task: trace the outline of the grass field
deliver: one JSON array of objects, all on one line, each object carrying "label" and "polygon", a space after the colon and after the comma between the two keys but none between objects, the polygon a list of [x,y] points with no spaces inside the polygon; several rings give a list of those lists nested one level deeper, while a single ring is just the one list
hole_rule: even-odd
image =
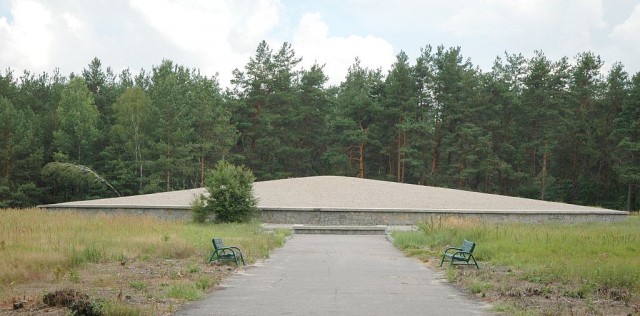
[{"label": "grass field", "polygon": [[612,223],[587,223],[567,225],[550,223],[546,224],[491,224],[454,217],[434,217],[420,225],[417,232],[394,232],[394,244],[408,254],[430,262],[432,266],[438,264],[444,248],[449,245],[458,246],[463,239],[474,240],[478,244],[474,253],[482,265],[479,271],[469,268],[448,269],[445,273],[450,281],[461,284],[473,293],[493,301],[497,310],[517,314],[547,315],[564,314],[629,314],[640,313],[640,216],[630,216],[627,221]]},{"label": "grass field", "polygon": [[169,311],[185,301],[197,299],[229,273],[233,266],[207,264],[212,249],[211,237],[222,237],[226,244],[239,246],[250,263],[268,256],[269,250],[282,245],[288,232],[264,233],[258,223],[244,224],[199,224],[161,220],[157,218],[119,215],[89,215],[76,212],[53,212],[37,209],[9,209],[0,211],[0,313],[17,301],[24,301],[32,308],[44,308],[37,303],[46,292],[69,288],[86,294],[90,297],[100,297],[102,310],[111,310],[110,314],[120,314],[124,308],[126,314],[155,314]]}]

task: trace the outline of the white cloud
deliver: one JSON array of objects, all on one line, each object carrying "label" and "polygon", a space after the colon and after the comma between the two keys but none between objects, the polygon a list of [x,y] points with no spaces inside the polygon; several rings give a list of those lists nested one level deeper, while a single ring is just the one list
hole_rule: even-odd
[{"label": "white cloud", "polygon": [[3,71],[7,68],[11,68],[28,69],[32,67],[40,69],[47,66],[51,60],[49,54],[54,38],[51,29],[54,20],[52,14],[42,5],[36,2],[30,1],[21,1],[19,2],[14,2],[11,11],[13,17],[12,22],[5,18],[0,18],[0,42],[2,42],[4,47],[0,53],[0,65],[2,65]]},{"label": "white cloud", "polygon": [[640,4],[638,4],[632,13],[627,20],[620,24],[614,27],[609,37],[614,40],[616,43],[620,43],[621,46],[632,51],[631,53],[636,56],[640,53]]},{"label": "white cloud", "polygon": [[142,15],[148,23],[171,42],[193,58],[191,66],[199,68],[205,73],[212,74],[219,71],[221,84],[226,85],[230,81],[232,70],[247,62],[249,57],[253,52],[259,41],[265,39],[267,35],[278,23],[280,5],[278,1],[262,0],[257,2],[231,1],[209,1],[205,0],[188,2],[169,0],[132,0],[130,5]]},{"label": "white cloud", "polygon": [[605,32],[608,25],[604,18],[603,6],[616,7],[612,1],[605,4],[602,0],[568,0],[564,1],[550,0],[451,0],[447,1],[435,0],[348,0],[355,20],[369,28],[375,28],[381,33],[398,34],[397,38],[387,37],[395,46],[416,54],[425,44],[452,46],[460,46],[464,55],[473,59],[474,64],[489,68],[496,56],[501,55],[506,51],[510,53],[522,53],[526,56],[531,56],[535,50],[541,50],[549,57],[555,59],[565,56],[572,57],[578,53],[591,50],[596,52],[603,47],[599,34]]},{"label": "white cloud", "polygon": [[[450,15],[440,26],[448,33],[455,34],[461,42],[463,49],[467,49],[465,43],[474,43],[469,46],[476,55],[478,49],[488,52],[494,47],[494,57],[504,52],[530,54],[537,50],[541,50],[554,59],[566,56],[573,57],[576,53],[596,49],[596,44],[592,35],[606,26],[603,17],[602,5],[600,0],[590,0],[556,1],[552,0],[538,1],[519,1],[501,0],[499,1],[477,1],[451,8],[455,13]],[[483,56],[486,62],[492,56]],[[475,43],[481,40],[484,45]]]},{"label": "white cloud", "polygon": [[301,18],[292,43],[297,55],[303,56],[303,65],[309,68],[313,63],[326,64],[324,70],[329,79],[329,84],[337,84],[344,80],[348,69],[354,62],[356,57],[360,58],[362,66],[374,69],[381,68],[386,71],[395,60],[393,46],[384,39],[370,35],[362,36],[353,35],[345,37],[330,36],[329,29],[319,13],[306,13]]},{"label": "white cloud", "polygon": [[84,22],[79,19],[79,18],[72,14],[67,12],[62,15],[62,17],[66,24],[67,29],[78,38],[83,38],[85,35],[86,31]]},{"label": "white cloud", "polygon": [[221,85],[228,86],[233,68],[244,68],[260,40],[266,40],[271,47],[279,47],[284,42],[291,42],[297,55],[303,58],[303,66],[309,68],[315,61],[323,65],[332,85],[341,82],[357,55],[364,67],[388,69],[395,60],[395,56],[402,48],[413,60],[425,45],[461,46],[464,57],[471,57],[474,64],[488,69],[496,57],[506,51],[530,56],[534,50],[542,50],[549,58],[556,59],[589,50],[601,55],[608,66],[614,61],[621,61],[631,73],[640,70],[640,61],[636,57],[640,52],[640,5],[633,4],[623,7],[600,0],[449,0],[347,0],[340,2],[277,0],[236,1],[226,0],[110,0],[106,1],[48,0],[5,0],[0,7],[0,72],[9,67],[17,73],[27,70],[34,72],[51,71],[58,67],[63,75],[80,71],[95,57],[100,58],[104,66],[110,66],[117,72],[128,67],[135,73],[141,68],[148,70],[165,58],[191,68],[198,68],[207,76],[218,72]]}]

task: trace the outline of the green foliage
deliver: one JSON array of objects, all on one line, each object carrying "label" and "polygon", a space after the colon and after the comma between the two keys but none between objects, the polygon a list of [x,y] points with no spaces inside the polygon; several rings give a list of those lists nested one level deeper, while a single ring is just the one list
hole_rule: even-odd
[{"label": "green foliage", "polygon": [[10,100],[0,94],[0,207],[22,207],[30,205],[37,195],[39,190],[31,179],[33,171],[40,166],[42,152],[36,141],[34,113],[28,108],[22,109],[16,108]]},{"label": "green foliage", "polygon": [[[43,281],[43,276],[51,275],[56,282],[64,280],[84,280],[79,278],[89,263],[127,264],[134,261],[167,262],[166,258],[188,258],[186,266],[172,266],[170,270],[180,279],[184,278],[185,272],[191,274],[202,273],[207,271],[197,272],[210,255],[213,247],[211,242],[212,232],[229,244],[236,245],[242,248],[247,264],[269,256],[269,251],[283,244],[286,236],[291,234],[290,230],[278,230],[274,233],[265,233],[258,223],[200,224],[161,220],[157,218],[122,215],[103,215],[87,214],[75,212],[50,212],[40,209],[0,209],[2,216],[0,223],[0,259],[0,294],[9,287]],[[126,284],[135,290],[144,290],[150,285],[142,281],[129,280]],[[207,287],[207,281],[200,281],[196,284],[201,290]],[[216,283],[215,276],[208,275],[212,278],[210,286]]]},{"label": "green foliage", "polygon": [[323,65],[316,64],[305,70],[289,42],[273,49],[263,40],[244,67],[234,70],[230,89],[223,90],[216,76],[206,77],[198,71],[166,60],[133,76],[127,69],[116,75],[95,57],[80,74],[66,77],[57,71],[36,75],[26,72],[16,78],[10,69],[0,73],[0,206],[20,207],[65,201],[114,196],[113,190],[74,176],[55,176],[49,163],[58,162],[89,166],[125,195],[204,187],[205,172],[221,159],[248,166],[259,180],[318,175],[344,175],[422,184],[636,211],[640,203],[639,74],[627,74],[622,64],[614,63],[606,75],[603,60],[593,52],[579,53],[573,58],[550,59],[538,51],[530,58],[507,53],[497,58],[491,70],[482,71],[463,55],[461,47],[425,46],[414,61],[402,51],[388,72],[369,68],[356,60],[341,83],[328,87]]},{"label": "green foliage", "polygon": [[126,90],[117,100],[113,105],[113,110],[115,118],[115,123],[111,128],[112,141],[115,148],[122,148],[124,151],[122,156],[138,175],[138,189],[142,189],[144,182],[144,176],[143,172],[145,159],[149,154],[149,137],[151,121],[151,100],[144,90],[138,87],[133,87]]},{"label": "green foliage", "polygon": [[74,283],[79,283],[80,281],[80,277],[77,269],[74,268],[69,271],[69,280]]},{"label": "green foliage", "polygon": [[94,147],[99,137],[99,132],[97,126],[100,114],[95,106],[93,98],[86,85],[86,83],[81,77],[76,77],[71,80],[69,84],[62,92],[61,99],[56,111],[56,115],[58,122],[58,128],[54,133],[54,143],[59,152],[65,155],[74,162],[82,164],[88,162],[97,153]]},{"label": "green foliage", "polygon": [[[298,83],[300,71],[295,68],[302,59],[296,56],[290,43],[285,43],[275,52],[265,41],[258,43],[255,56],[251,57],[243,71],[236,69],[232,81],[236,88],[230,96],[235,106],[232,120],[242,134],[234,150],[242,157],[242,161],[262,179],[274,179],[292,176],[301,172],[309,172],[308,167],[304,165],[312,145],[304,138],[317,130],[311,123],[323,105],[316,102],[307,104],[299,103]],[[323,84],[310,82],[311,78],[307,77],[306,87]],[[322,76],[313,80],[322,80]]]},{"label": "green foliage", "polygon": [[490,283],[489,283],[477,280],[475,280],[469,284],[469,290],[472,294],[487,293],[485,292],[493,287],[494,286]]},{"label": "green foliage", "polygon": [[552,224],[489,224],[453,218],[446,218],[434,221],[435,225],[426,223],[419,226],[424,229],[417,232],[394,232],[394,243],[401,249],[429,248],[438,256],[446,246],[459,244],[462,239],[474,240],[478,245],[474,254],[479,261],[484,261],[491,265],[508,267],[521,272],[522,278],[535,283],[545,284],[552,281],[568,283],[587,284],[572,293],[583,298],[594,289],[604,290],[621,288],[637,293],[640,289],[640,266],[632,264],[640,255],[640,248],[633,246],[640,242],[640,234],[637,228],[640,217],[634,216],[623,222],[615,223],[589,223],[568,225]]},{"label": "green foliage", "polygon": [[194,301],[199,299],[203,297],[204,293],[198,288],[194,284],[186,283],[179,283],[170,286],[167,290],[166,296],[170,298],[183,299],[189,301]]},{"label": "green foliage", "polygon": [[196,281],[196,288],[200,290],[205,291],[212,287],[214,283],[214,280],[204,277],[206,278],[201,278]]},{"label": "green foliage", "polygon": [[111,316],[137,316],[143,314],[140,308],[135,306],[130,305],[122,302],[117,301],[105,300],[100,300],[94,303],[102,315]]},{"label": "green foliage", "polygon": [[137,281],[133,281],[130,283],[130,287],[136,290],[140,291],[145,290],[148,288],[148,284],[143,281],[139,281],[135,280]]},{"label": "green foliage", "polygon": [[191,203],[192,217],[193,221],[199,223],[203,223],[209,220],[213,212],[213,211],[207,204],[207,197],[204,195],[200,195],[195,197]]},{"label": "green foliage", "polygon": [[208,196],[197,197],[192,204],[193,207],[194,221],[199,222],[203,222],[211,213],[215,214],[216,221],[221,222],[249,222],[256,214],[257,210],[256,205],[257,201],[254,197],[252,191],[255,178],[250,170],[242,166],[235,166],[224,160],[220,160],[216,165],[214,169],[207,172],[207,176],[205,183],[208,192]]},{"label": "green foliage", "polygon": [[78,251],[75,247],[71,249],[71,253],[69,259],[69,265],[72,267],[78,267],[83,265],[87,263],[99,263],[105,258],[105,254],[103,250],[99,248],[95,245],[90,245]]}]

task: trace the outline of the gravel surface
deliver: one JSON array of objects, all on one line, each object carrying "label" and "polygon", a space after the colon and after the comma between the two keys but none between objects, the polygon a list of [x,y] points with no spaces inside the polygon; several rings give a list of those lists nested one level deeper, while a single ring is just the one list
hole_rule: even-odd
[{"label": "gravel surface", "polygon": [[[338,176],[318,176],[257,182],[254,185],[254,192],[259,200],[258,204],[259,208],[299,208],[359,209],[452,210],[535,211],[596,211],[604,209],[551,202],[466,191],[400,183]],[[195,196],[204,192],[204,188],[125,197],[63,203],[54,205],[58,207],[68,206],[72,207],[85,206],[117,206],[188,207]]]}]

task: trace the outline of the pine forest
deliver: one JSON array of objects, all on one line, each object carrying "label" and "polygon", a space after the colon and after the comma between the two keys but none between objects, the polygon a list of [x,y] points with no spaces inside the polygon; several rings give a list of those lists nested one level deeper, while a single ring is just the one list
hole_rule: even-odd
[{"label": "pine forest", "polygon": [[305,69],[289,43],[272,48],[263,40],[243,68],[234,70],[230,86],[222,88],[217,77],[203,76],[199,70],[164,60],[149,70],[115,72],[95,57],[80,73],[14,73],[10,68],[0,72],[0,207],[22,207],[75,200],[132,195],[202,187],[206,172],[221,159],[251,168],[258,181],[321,175],[339,175],[460,189],[632,211],[638,210],[640,189],[640,73],[629,74],[621,63],[606,64],[597,54],[588,51],[553,61],[540,51],[525,59],[522,54],[506,54],[497,58],[490,70],[480,70],[458,47],[426,46],[414,61],[401,51],[389,71],[364,67],[356,57],[339,85],[329,85],[321,64]]}]

